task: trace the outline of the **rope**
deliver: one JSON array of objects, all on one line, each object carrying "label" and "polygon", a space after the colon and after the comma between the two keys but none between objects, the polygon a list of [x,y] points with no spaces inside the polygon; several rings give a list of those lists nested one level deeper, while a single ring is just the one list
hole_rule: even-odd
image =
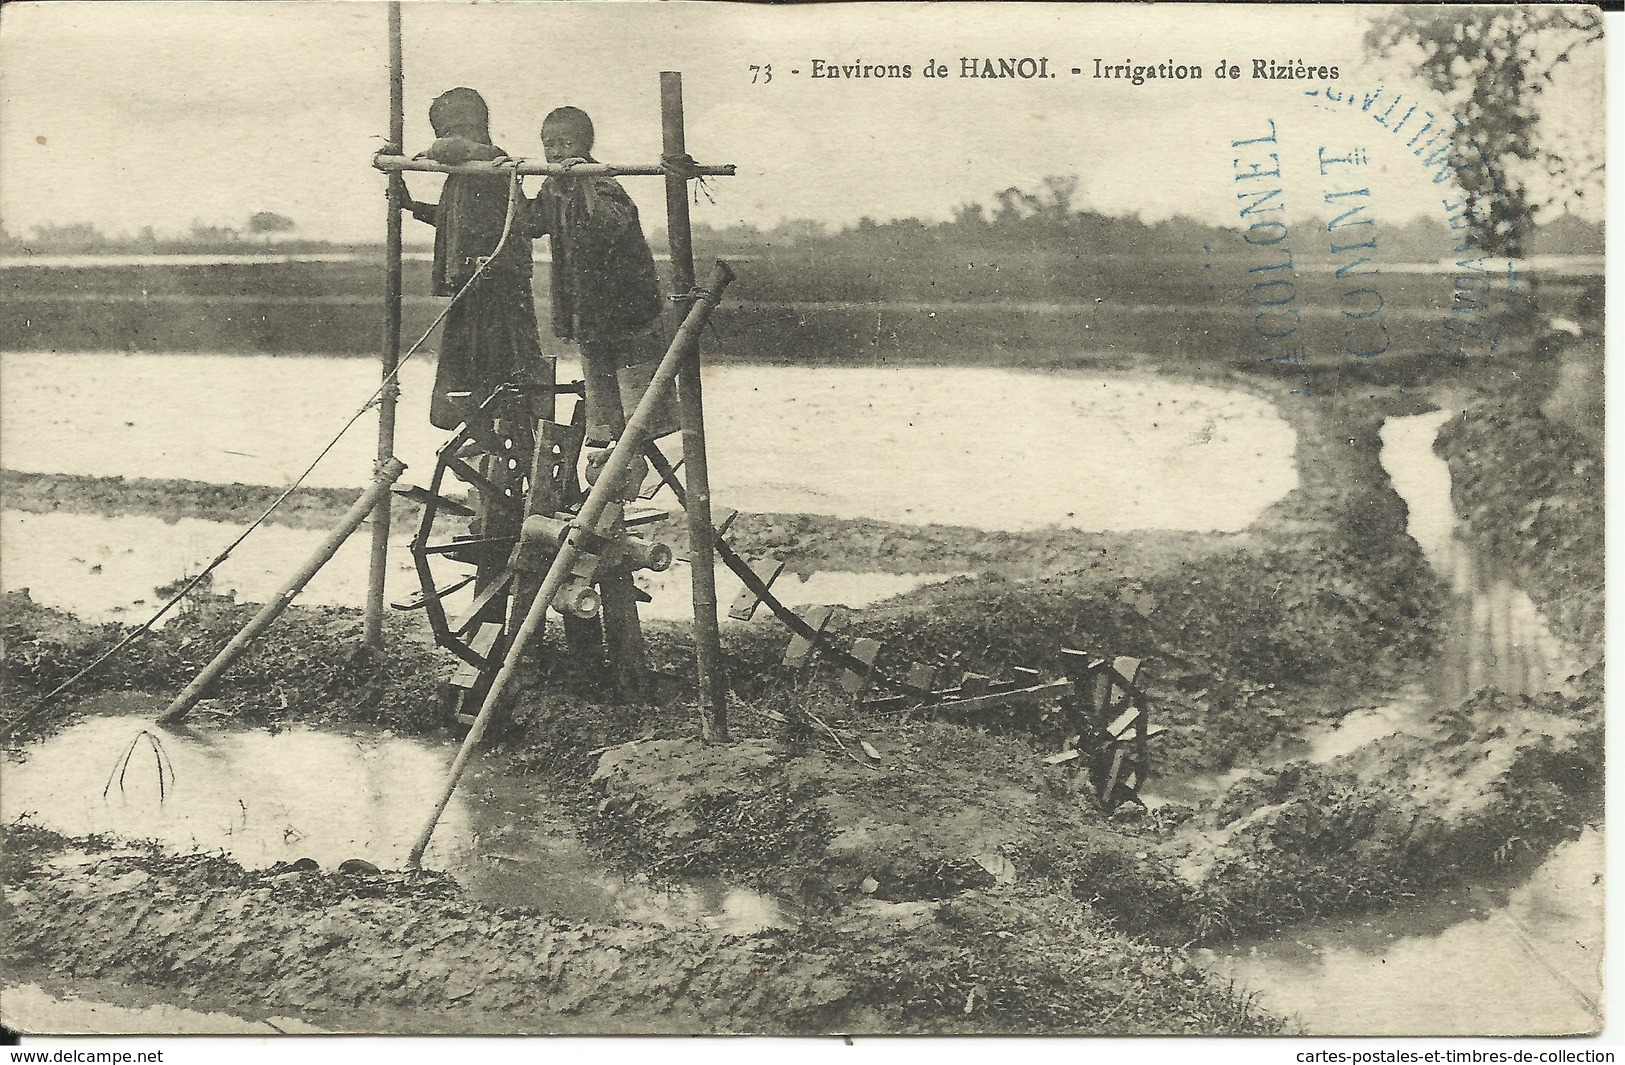
[{"label": "rope", "polygon": [[696,205],[702,192],[708,202],[714,205],[716,201],[712,195],[705,176],[699,172],[699,164],[688,153],[662,155],[661,166],[665,171],[686,181],[696,181],[693,201]]},{"label": "rope", "polygon": [[699,168],[697,163],[691,155],[684,153],[663,155],[660,160],[662,168],[669,173],[684,180],[700,178]]},{"label": "rope", "polygon": [[156,623],[216,569],[292,494],[362,416],[380,402],[387,389],[395,388],[398,394],[397,379],[401,370],[442,323],[452,308],[478,281],[486,268],[505,248],[522,198],[522,180],[517,168],[524,160],[512,159],[511,167],[505,222],[498,242],[489,255],[478,257],[476,269],[421,336],[396,363],[372,394],[352,415],[289,486],[221,552],[167,601],[148,619],[84,668],[41,698],[36,704],[0,726],[0,732],[8,736],[37,712],[117,653],[150,631]]}]

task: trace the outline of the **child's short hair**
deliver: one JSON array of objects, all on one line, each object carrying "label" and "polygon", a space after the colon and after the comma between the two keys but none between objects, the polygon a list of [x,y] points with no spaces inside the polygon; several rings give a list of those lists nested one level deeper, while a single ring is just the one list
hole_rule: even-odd
[{"label": "child's short hair", "polygon": [[430,123],[437,136],[444,136],[455,131],[478,132],[484,139],[489,140],[489,113],[487,104],[476,90],[466,87],[456,87],[442,94],[431,103],[429,110]]},{"label": "child's short hair", "polygon": [[542,136],[545,137],[550,127],[554,128],[565,127],[578,134],[582,142],[581,147],[582,151],[590,151],[594,141],[594,126],[588,114],[582,109],[572,106],[565,106],[554,109],[546,116],[542,125]]}]

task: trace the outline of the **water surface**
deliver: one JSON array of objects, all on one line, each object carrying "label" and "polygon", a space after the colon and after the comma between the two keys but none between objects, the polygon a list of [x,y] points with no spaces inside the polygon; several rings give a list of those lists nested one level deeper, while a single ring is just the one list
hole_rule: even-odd
[{"label": "water surface", "polygon": [[[172,593],[157,590],[198,573],[240,533],[238,527],[200,519],[169,520],[143,515],[108,516],[68,512],[42,513],[0,510],[0,589],[27,588],[35,602],[70,612],[87,621],[144,622]],[[252,603],[266,603],[313,553],[328,533],[267,524],[260,528],[211,574],[209,590]],[[772,588],[788,606],[839,605],[861,607],[955,575],[951,573],[892,574],[875,572],[827,571],[801,576],[785,572]],[[364,529],[350,538],[296,599],[301,604],[361,607],[366,593],[370,540]],[[678,563],[664,573],[638,572],[634,579],[653,599],[639,609],[644,619],[686,621],[693,617],[688,565]],[[390,564],[386,574],[386,600],[402,602],[421,587],[409,551],[412,528],[392,528]],[[727,610],[743,586],[730,569],[717,566],[716,585],[723,623],[728,625]],[[473,598],[471,589],[446,597],[447,610],[455,616]],[[469,569],[448,563],[437,570],[442,581]],[[649,535],[659,540],[658,524]]]},{"label": "water surface", "polygon": [[[1589,829],[1578,841],[1558,847],[1531,877],[1499,883],[1487,879],[1421,904],[1403,902],[1394,913],[1351,916],[1300,923],[1280,934],[1205,953],[1208,968],[1258,993],[1263,1007],[1295,1018],[1313,1035],[1560,1035],[1594,1031],[1601,1025],[1605,853],[1601,830]],[[1382,463],[1408,508],[1407,529],[1447,587],[1437,659],[1392,697],[1349,714],[1335,727],[1316,731],[1260,758],[1260,764],[1281,764],[1294,758],[1326,763],[1373,740],[1398,733],[1429,737],[1433,713],[1486,687],[1532,695],[1565,688],[1576,663],[1532,601],[1481,555],[1452,507],[1450,468],[1432,449],[1449,410],[1430,414],[1390,419],[1383,427]],[[1219,793],[1238,773],[1177,783],[1168,796],[1196,801]]]},{"label": "water surface", "polygon": [[[972,368],[895,367],[811,368],[740,364],[707,368],[705,392],[714,503],[752,512],[792,512],[1017,531],[1037,528],[1238,530],[1295,485],[1294,433],[1265,400],[1248,394],[1152,377]],[[286,486],[377,387],[379,370],[367,360],[297,356],[8,353],[1,357],[0,453],[7,468],[28,471]],[[396,453],[410,466],[405,480],[426,484],[442,434],[426,421],[432,364],[421,358],[404,367]],[[360,486],[371,476],[377,423],[369,412],[305,482],[321,486]],[[574,364],[562,363],[561,379],[579,376]]]},{"label": "water surface", "polygon": [[[24,758],[4,761],[0,817],[8,822],[23,816],[65,835],[104,833],[122,839],[157,841],[174,852],[223,852],[247,868],[261,869],[309,857],[330,873],[348,858],[360,858],[386,869],[400,869],[442,789],[456,746],[357,726],[336,732],[302,726],[252,730],[213,722],[201,711],[182,726],[160,728],[152,723],[165,704],[158,700],[116,694],[91,705],[120,712],[87,719],[29,748]],[[475,758],[440,821],[422,865],[451,873],[481,902],[535,907],[575,921],[702,925],[722,932],[747,933],[787,921],[777,902],[750,890],[711,879],[670,888],[619,875],[581,840],[537,777],[513,773],[498,758]]]},{"label": "water surface", "polygon": [[1313,1035],[1368,1035],[1497,1036],[1564,1035],[1595,1031],[1601,1025],[1604,931],[1602,879],[1605,857],[1602,832],[1594,830],[1555,851],[1530,880],[1518,886],[1478,884],[1393,914],[1347,917],[1302,923],[1277,936],[1204,953],[1208,968],[1260,993],[1263,1007],[1295,1018]]}]

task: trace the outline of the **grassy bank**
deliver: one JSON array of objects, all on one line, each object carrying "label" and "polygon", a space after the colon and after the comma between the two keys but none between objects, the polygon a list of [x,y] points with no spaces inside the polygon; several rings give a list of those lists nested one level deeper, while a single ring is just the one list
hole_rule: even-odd
[{"label": "grassy bank", "polygon": [[[737,742],[701,745],[692,712],[692,645],[683,627],[647,627],[657,684],[644,702],[613,705],[598,664],[549,653],[524,671],[518,708],[498,747],[514,770],[532,773],[608,861],[664,877],[717,874],[774,892],[800,924],[742,939],[638,925],[583,926],[474,904],[441,878],[248,872],[220,859],[115,853],[23,826],[3,836],[8,914],[24,932],[5,956],[9,972],[130,980],[215,1004],[252,1000],[342,1027],[362,1005],[424,1024],[507,1031],[1268,1032],[1279,1025],[1191,965],[1184,944],[1279,927],[1303,917],[1373,908],[1537,856],[1596,815],[1601,777],[1601,713],[1596,687],[1533,701],[1483,693],[1459,707],[1436,707],[1434,739],[1388,738],[1326,764],[1252,773],[1209,804],[1106,814],[1064,768],[1043,762],[1059,741],[1041,719],[946,720],[854,709],[825,672],[798,683],[776,668],[787,634],[768,620],[728,633],[725,650]],[[1378,457],[1384,403],[1286,395],[1278,403],[1297,431],[1300,485],[1240,536],[1118,538],[1079,543],[960,539],[927,529],[909,557],[1051,549],[1049,564],[947,583],[853,615],[847,632],[886,640],[885,670],[924,660],[1003,676],[1019,665],[1054,673],[1061,647],[1141,657],[1158,720],[1170,726],[1156,765],[1170,775],[1226,768],[1376,700],[1430,654],[1438,591]],[[221,685],[212,708],[242,723],[368,721],[415,734],[441,729],[437,682],[451,663],[393,618],[383,654],[355,655],[356,613],[295,608]],[[14,739],[55,728],[78,711],[71,701],[19,718],[41,693],[94,657],[124,630],[83,625],[13,596],[5,602],[6,710]],[[77,691],[178,688],[243,620],[244,607],[205,599]],[[749,535],[826,554],[883,556],[889,529],[764,515]]]}]

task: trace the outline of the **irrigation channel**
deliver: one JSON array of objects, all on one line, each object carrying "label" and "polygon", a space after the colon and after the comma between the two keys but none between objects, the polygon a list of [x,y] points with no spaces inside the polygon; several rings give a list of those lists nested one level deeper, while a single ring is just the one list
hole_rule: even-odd
[{"label": "irrigation channel", "polygon": [[[1560,846],[1533,874],[1479,882],[1386,915],[1342,917],[1302,923],[1277,936],[1242,941],[1201,953],[1208,967],[1259,993],[1262,1006],[1295,1018],[1313,1034],[1552,1035],[1591,1031],[1601,1022],[1603,946],[1603,833],[1595,824],[1576,841]],[[1450,411],[1389,419],[1383,430],[1383,463],[1408,508],[1408,530],[1448,586],[1450,601],[1441,650],[1431,667],[1387,704],[1351,715],[1333,729],[1307,736],[1270,756],[1273,761],[1328,762],[1373,740],[1400,732],[1427,736],[1431,711],[1487,686],[1528,695],[1563,689],[1576,666],[1527,594],[1496,574],[1464,536],[1452,505],[1450,471],[1431,446]],[[1181,798],[1217,793],[1238,774],[1181,782]]]},{"label": "irrigation channel", "polygon": [[[1012,530],[1037,528],[1238,530],[1295,484],[1291,430],[1264,401],[1239,391],[1127,376],[876,367],[849,369],[727,366],[707,381],[717,500],[744,510],[815,513]],[[223,851],[253,869],[310,857],[327,870],[350,858],[396,868],[455,747],[370,729],[246,731],[199,716],[189,727],[162,733],[163,759],[139,736],[162,706],[139,695],[98,696],[87,717],[6,764],[0,817],[25,815],[60,832],[156,840],[177,851]],[[1601,830],[1592,829],[1517,882],[1482,883],[1388,915],[1319,922],[1204,954],[1204,962],[1315,1033],[1532,1033],[1590,1030],[1601,993]],[[308,455],[374,372],[358,359],[85,355],[7,355],[7,466],[22,470],[277,484],[290,476],[289,457]],[[663,887],[609,870],[556,816],[544,793],[496,760],[483,760],[447,810],[424,864],[453,873],[478,900],[540,907],[584,921],[625,920],[745,933],[792,921],[789,904],[717,879]],[[1329,760],[1381,735],[1425,729],[1430,707],[1490,684],[1514,693],[1559,689],[1574,666],[1527,597],[1487,569],[1459,533],[1447,469],[1430,446],[1447,413],[1389,419],[1382,460],[1409,508],[1409,530],[1451,589],[1444,651],[1396,700],[1271,755],[1276,760]],[[137,616],[154,583],[203,563],[231,531],[212,522],[5,512],[4,587],[29,586],[37,600],[93,618]],[[221,576],[247,600],[320,534],[267,528],[257,560]],[[859,605],[945,575],[827,574],[800,599]],[[429,366],[407,373],[401,456],[425,470],[437,438],[423,429]],[[363,433],[313,481],[345,486],[370,465]],[[361,554],[329,568],[356,576],[311,587],[312,601],[357,602]],[[1227,780],[1183,781],[1179,799],[1215,794]],[[1119,505],[1078,513],[1066,501],[1105,498]],[[49,1015],[50,994],[25,988]]]}]

